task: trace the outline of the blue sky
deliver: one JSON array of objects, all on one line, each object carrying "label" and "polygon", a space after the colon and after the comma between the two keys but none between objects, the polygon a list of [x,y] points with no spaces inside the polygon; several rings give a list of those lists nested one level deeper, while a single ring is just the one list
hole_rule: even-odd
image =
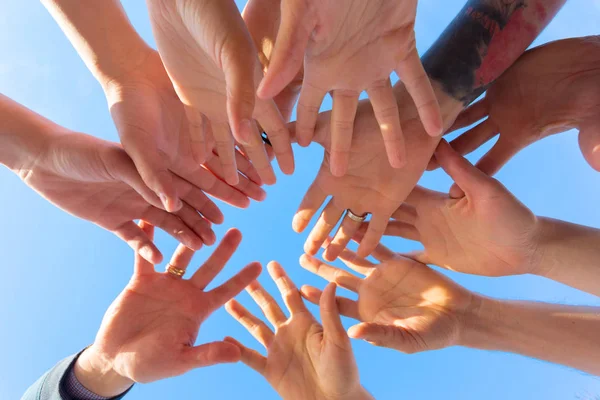
[{"label": "blue sky", "polygon": [[[132,271],[132,252],[123,242],[104,230],[61,212],[32,192],[6,169],[0,169],[0,259],[6,272],[0,284],[0,399],[17,399],[36,378],[62,358],[76,352],[92,342],[106,308],[126,284]],[[515,355],[456,348],[408,356],[355,341],[354,346],[363,384],[378,399],[508,399],[592,399],[600,394],[600,380],[580,372]],[[38,0],[4,0],[0,17],[0,92],[18,101],[62,125],[109,140],[118,140],[101,89]],[[600,214],[597,209],[600,192],[600,175],[589,168],[579,153],[575,131],[541,141],[520,154],[498,174],[498,178],[537,214],[600,227]],[[237,226],[245,236],[242,245],[220,278],[229,277],[250,261],[280,261],[298,285],[306,283],[322,287],[324,283],[299,267],[298,261],[306,235],[296,235],[291,228],[291,220],[304,192],[316,174],[323,152],[316,144],[307,149],[296,148],[297,172],[293,177],[280,177],[278,185],[268,188],[268,199],[243,211],[223,206],[226,222],[216,230],[218,238],[231,226]],[[278,397],[263,378],[241,364],[197,370],[184,376],[134,388],[128,398],[133,399],[274,399]],[[451,277],[470,289],[495,297],[600,306],[599,299],[541,278],[527,276],[491,279],[451,273]],[[599,34],[600,0],[571,0],[535,44],[568,37]],[[464,4],[464,0],[420,0],[417,25],[419,51],[424,52]],[[258,343],[221,309],[203,325],[198,341],[218,340],[229,334],[258,349]],[[141,0],[124,0],[124,4],[136,28],[147,41],[153,42],[145,8]],[[447,190],[451,180],[439,171],[425,174],[421,183],[436,190]],[[167,258],[177,242],[160,232],[156,242]],[[385,240],[399,251],[414,249],[417,244],[400,240]],[[206,248],[195,256],[193,263],[199,265],[211,250]],[[257,311],[248,295],[238,297],[249,309]],[[276,289],[267,277],[260,279],[273,294]],[[331,108],[328,99],[323,108]]]}]

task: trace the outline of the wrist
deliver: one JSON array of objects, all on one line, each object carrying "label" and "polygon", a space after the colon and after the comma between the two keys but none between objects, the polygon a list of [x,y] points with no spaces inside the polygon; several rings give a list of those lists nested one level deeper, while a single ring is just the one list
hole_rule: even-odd
[{"label": "wrist", "polygon": [[114,370],[112,361],[95,349],[93,344],[81,354],[74,365],[74,372],[77,379],[86,389],[100,396],[109,398],[117,396],[128,390],[135,382],[120,375]]},{"label": "wrist", "polygon": [[475,299],[473,307],[462,315],[460,334],[456,345],[473,348],[495,350],[494,342],[493,338],[498,335],[503,319],[503,305],[501,301],[483,296],[479,295],[474,295]]}]

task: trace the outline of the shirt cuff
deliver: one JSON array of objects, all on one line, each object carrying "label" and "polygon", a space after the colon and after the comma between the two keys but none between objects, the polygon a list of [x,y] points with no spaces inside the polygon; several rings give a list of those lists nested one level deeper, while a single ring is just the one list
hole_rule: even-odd
[{"label": "shirt cuff", "polygon": [[109,398],[100,396],[90,391],[81,384],[78,380],[74,372],[74,368],[70,368],[67,375],[63,381],[63,389],[66,394],[75,400],[108,400]]}]

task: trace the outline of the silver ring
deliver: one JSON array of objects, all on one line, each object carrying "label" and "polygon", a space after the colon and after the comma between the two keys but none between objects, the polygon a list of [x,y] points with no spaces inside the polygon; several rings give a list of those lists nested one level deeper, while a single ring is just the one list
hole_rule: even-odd
[{"label": "silver ring", "polygon": [[349,209],[346,210],[346,215],[353,221],[361,223],[365,221],[369,213],[365,213],[362,215],[358,215],[354,213]]}]

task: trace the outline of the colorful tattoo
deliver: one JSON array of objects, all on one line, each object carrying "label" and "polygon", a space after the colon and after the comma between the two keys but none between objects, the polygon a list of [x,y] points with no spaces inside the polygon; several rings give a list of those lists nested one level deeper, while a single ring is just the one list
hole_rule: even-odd
[{"label": "colorful tattoo", "polygon": [[469,0],[465,6],[440,37],[423,57],[423,63],[430,77],[439,82],[448,94],[467,105],[481,95],[493,81],[497,79],[527,48],[554,16],[566,0]]}]

